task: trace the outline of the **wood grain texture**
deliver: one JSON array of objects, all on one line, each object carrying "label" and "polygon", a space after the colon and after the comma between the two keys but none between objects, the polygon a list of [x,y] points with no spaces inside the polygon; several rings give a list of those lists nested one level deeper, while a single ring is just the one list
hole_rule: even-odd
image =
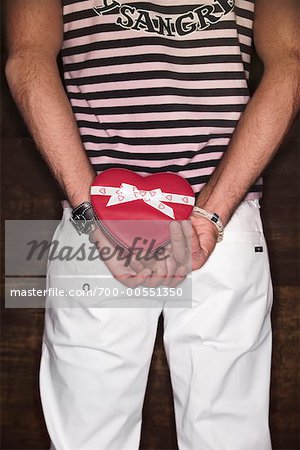
[{"label": "wood grain texture", "polygon": [[[297,361],[297,351],[299,347],[299,222],[300,215],[299,202],[299,151],[300,137],[298,120],[275,159],[265,174],[265,184],[262,210],[265,229],[269,249],[274,287],[273,326],[274,343],[273,351],[271,402],[271,427],[274,450],[295,450],[300,447],[299,436],[299,365]],[[6,310],[2,307],[2,450],[33,450],[49,448],[49,441],[42,414],[38,390],[38,372],[43,324],[43,310]],[[60,194],[46,166],[39,156],[22,120],[11,98],[4,77],[2,81],[3,102],[1,111],[4,161],[2,168],[4,181],[3,206],[4,219],[59,219],[61,212],[59,203]],[[142,450],[176,450],[176,435],[173,412],[173,405],[169,374],[162,343],[162,321],[160,321],[145,400],[141,444]],[[260,74],[257,67],[255,74]]]}]

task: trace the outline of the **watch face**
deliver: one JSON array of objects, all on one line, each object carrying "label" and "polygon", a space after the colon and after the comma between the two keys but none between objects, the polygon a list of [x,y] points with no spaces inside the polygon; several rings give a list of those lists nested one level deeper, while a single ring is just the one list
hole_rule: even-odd
[{"label": "watch face", "polygon": [[90,233],[95,219],[92,206],[90,203],[86,202],[76,207],[72,212],[72,216],[70,219],[71,222],[80,235],[82,233],[86,234]]}]

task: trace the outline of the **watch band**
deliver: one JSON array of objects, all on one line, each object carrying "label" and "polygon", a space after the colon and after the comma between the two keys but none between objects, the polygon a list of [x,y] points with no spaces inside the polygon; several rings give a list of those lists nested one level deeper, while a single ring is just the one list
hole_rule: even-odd
[{"label": "watch band", "polygon": [[92,230],[93,226],[95,223],[95,217],[94,213],[93,208],[90,202],[83,202],[72,210],[72,214],[70,220],[71,224],[72,223],[79,235],[84,234],[89,234]]},{"label": "watch band", "polygon": [[221,242],[223,238],[224,231],[224,227],[220,218],[218,214],[214,212],[207,211],[197,206],[193,206],[193,213],[191,214],[198,215],[199,215],[211,221],[216,227],[218,231],[218,238],[217,242]]}]

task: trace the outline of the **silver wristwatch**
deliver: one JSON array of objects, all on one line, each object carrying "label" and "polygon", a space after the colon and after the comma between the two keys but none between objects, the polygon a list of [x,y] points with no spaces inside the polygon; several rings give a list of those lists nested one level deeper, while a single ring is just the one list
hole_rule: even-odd
[{"label": "silver wristwatch", "polygon": [[88,234],[92,231],[95,224],[95,217],[94,213],[93,208],[90,202],[83,202],[72,210],[72,214],[70,220],[71,224],[72,223],[79,235],[84,234]]}]

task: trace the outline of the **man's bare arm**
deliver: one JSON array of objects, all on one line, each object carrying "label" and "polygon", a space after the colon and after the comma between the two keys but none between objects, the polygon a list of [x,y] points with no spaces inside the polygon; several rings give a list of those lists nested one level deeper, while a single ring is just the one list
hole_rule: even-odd
[{"label": "man's bare arm", "polygon": [[[63,18],[61,0],[6,0],[6,31],[8,47],[8,59],[6,65],[6,75],[11,92],[20,111],[36,144],[73,207],[89,199],[90,186],[95,176],[94,171],[87,157],[70,103],[62,84],[57,64],[57,56],[61,48],[63,37]],[[124,267],[124,261],[119,262],[114,258],[106,264],[114,275],[127,286],[133,287],[142,284],[151,273],[150,269],[137,262],[130,267]],[[180,266],[174,271],[174,277],[176,284],[186,276],[185,268]],[[164,281],[168,274],[167,268],[162,276],[156,276],[156,284]],[[97,238],[100,244],[105,245],[105,238],[97,229]]]},{"label": "man's bare arm", "polygon": [[6,30],[8,53],[8,57],[5,69],[8,83],[13,97],[36,144],[70,202],[73,207],[89,199],[89,188],[95,175],[82,144],[77,125],[68,99],[62,84],[57,64],[57,56],[61,47],[63,36],[63,20],[61,0],[6,0]]},{"label": "man's bare arm", "polygon": [[246,108],[240,120],[229,147],[209,181],[200,194],[197,203],[202,208],[219,213],[225,225],[251,185],[255,182],[263,170],[271,160],[290,127],[299,109],[300,101],[300,11],[299,0],[256,0],[256,5],[254,27],[254,39],[257,51],[264,65],[264,73],[258,88]]}]

